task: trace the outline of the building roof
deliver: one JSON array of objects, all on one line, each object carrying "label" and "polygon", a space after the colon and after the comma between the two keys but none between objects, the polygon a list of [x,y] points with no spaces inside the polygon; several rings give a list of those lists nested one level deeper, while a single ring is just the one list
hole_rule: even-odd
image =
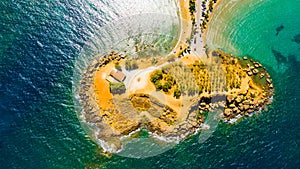
[{"label": "building roof", "polygon": [[117,80],[117,81],[122,82],[126,77],[126,75],[122,72],[115,69],[113,69],[110,74],[110,76],[111,76]]},{"label": "building roof", "polygon": [[106,77],[106,80],[109,82],[115,83],[118,82],[116,79],[109,75],[109,76]]}]

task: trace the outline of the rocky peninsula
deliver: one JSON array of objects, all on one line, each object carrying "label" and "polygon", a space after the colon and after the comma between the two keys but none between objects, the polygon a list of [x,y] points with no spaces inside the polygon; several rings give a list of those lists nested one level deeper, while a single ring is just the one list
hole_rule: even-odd
[{"label": "rocky peninsula", "polygon": [[[199,56],[197,52],[192,53],[191,42],[185,44],[179,43],[174,47],[174,52],[166,56],[149,57],[143,56],[132,57],[123,52],[112,51],[104,56],[100,56],[83,72],[79,90],[80,101],[83,107],[82,117],[85,122],[99,129],[95,137],[106,151],[115,152],[122,149],[122,138],[127,137],[134,137],[142,130],[146,130],[153,136],[163,137],[167,141],[179,142],[207,126],[203,125],[209,112],[217,111],[221,120],[229,122],[233,121],[239,117],[250,116],[255,112],[265,109],[270,104],[274,89],[270,75],[262,65],[248,57],[236,57],[219,50],[212,50],[206,49],[204,56]],[[195,28],[197,16],[194,10],[189,18]],[[213,5],[216,1],[204,1],[209,4],[209,11],[212,11]],[[201,29],[205,29],[205,25],[200,25]],[[196,3],[191,0],[188,5]],[[183,34],[179,38],[187,38]],[[181,9],[182,13],[189,11]],[[182,0],[180,5],[184,5],[184,1]],[[136,50],[138,50],[138,46],[133,46]],[[202,44],[201,49],[206,45]]]},{"label": "rocky peninsula", "polygon": [[[139,131],[139,129],[144,129],[158,136],[162,136],[171,141],[179,141],[187,137],[203,127],[203,123],[207,114],[212,111],[217,107],[223,112],[219,112],[224,121],[230,121],[240,116],[250,116],[255,112],[265,108],[269,104],[274,90],[270,76],[260,63],[256,62],[251,59],[246,57],[238,58],[220,51],[212,51],[208,56],[212,59],[207,63],[192,55],[187,55],[183,57],[170,60],[163,66],[152,66],[150,70],[146,68],[131,70],[126,70],[126,63],[128,63],[126,56],[113,52],[99,60],[86,71],[81,82],[81,89],[80,94],[81,102],[84,108],[84,117],[86,122],[91,123],[98,127],[101,131],[98,135],[98,139],[102,140],[121,149],[121,137],[126,136]],[[137,65],[143,66],[143,61],[137,61]],[[130,78],[128,82],[118,77]],[[140,72],[140,74],[130,74],[133,72]],[[119,74],[112,74],[115,72]]]}]

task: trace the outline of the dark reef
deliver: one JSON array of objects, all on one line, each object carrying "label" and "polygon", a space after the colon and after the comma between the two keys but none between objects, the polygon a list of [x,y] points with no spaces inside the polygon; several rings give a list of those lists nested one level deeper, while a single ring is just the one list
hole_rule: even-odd
[{"label": "dark reef", "polygon": [[284,29],[284,26],[282,25],[276,28],[276,36],[278,36],[280,32]]},{"label": "dark reef", "polygon": [[274,49],[272,49],[272,52],[276,59],[276,60],[279,64],[282,63],[286,63],[287,62],[287,58],[282,54],[278,51],[277,51]]},{"label": "dark reef", "polygon": [[292,40],[292,41],[298,43],[296,44],[300,44],[300,34],[296,35],[295,35]]}]

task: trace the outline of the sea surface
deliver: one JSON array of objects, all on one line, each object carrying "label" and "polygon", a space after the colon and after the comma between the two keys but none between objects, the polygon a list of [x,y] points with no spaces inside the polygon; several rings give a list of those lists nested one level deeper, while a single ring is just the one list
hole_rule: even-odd
[{"label": "sea surface", "polygon": [[[160,15],[176,17],[176,2],[169,0],[151,0],[147,1],[135,0],[66,0],[43,1],[25,0],[21,1],[4,0],[0,2],[0,168],[107,168],[111,169],[152,168],[263,168],[300,168],[300,88],[300,0],[223,0],[215,11],[210,24],[206,41],[209,47],[215,49],[221,49],[238,56],[246,55],[262,63],[270,73],[274,82],[275,94],[272,104],[268,110],[232,125],[220,123],[212,136],[202,143],[198,143],[198,135],[192,137],[170,150],[159,155],[145,159],[128,158],[114,155],[110,158],[101,155],[100,148],[83,128],[77,115],[73,89],[79,77],[74,77],[74,71],[89,64],[90,58],[86,60],[82,57],[88,51],[92,54],[113,48],[109,33],[103,33],[103,29],[120,22],[134,18],[140,18],[141,23],[148,22],[146,17],[150,15],[157,19]],[[155,34],[170,36],[164,31],[179,23],[168,23],[163,19],[158,22],[158,29],[162,31]],[[95,39],[104,46],[90,45]],[[141,29],[143,35],[149,34]],[[82,64],[76,65],[79,59]],[[126,24],[121,27],[126,29]],[[164,27],[165,23],[170,26]]]}]

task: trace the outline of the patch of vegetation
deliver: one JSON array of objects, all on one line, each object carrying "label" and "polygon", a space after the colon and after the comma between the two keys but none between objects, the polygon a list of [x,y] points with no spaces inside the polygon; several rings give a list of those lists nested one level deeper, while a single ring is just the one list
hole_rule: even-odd
[{"label": "patch of vegetation", "polygon": [[163,76],[162,70],[157,70],[151,74],[150,78],[151,82],[155,83],[157,81],[162,80]]},{"label": "patch of vegetation", "polygon": [[205,66],[202,62],[197,62],[193,64],[190,67],[196,81],[198,87],[198,91],[199,93],[206,92],[210,92],[211,90],[211,82],[210,80],[208,71]]},{"label": "patch of vegetation", "polygon": [[[265,87],[267,86],[266,77],[267,72],[262,68],[255,68],[259,71],[258,72],[256,75],[252,75],[251,77],[255,84],[259,86],[260,87]],[[242,68],[248,69],[250,67],[248,66],[253,67],[254,67],[253,60],[252,63],[250,59],[245,60],[243,59],[239,59],[238,63],[240,64]],[[265,74],[265,76],[261,77],[260,78],[261,73]]]},{"label": "patch of vegetation", "polygon": [[131,60],[127,59],[125,62],[125,69],[127,70],[131,70],[138,69],[138,66],[137,61],[133,60]]},{"label": "patch of vegetation", "polygon": [[121,66],[119,62],[115,62],[115,68],[120,71],[121,71]]},{"label": "patch of vegetation", "polygon": [[154,57],[151,61],[151,64],[154,65],[158,63],[158,60],[155,58]]},{"label": "patch of vegetation", "polygon": [[121,94],[125,93],[126,89],[125,84],[122,82],[118,82],[116,83],[110,82],[110,92],[113,94]]},{"label": "patch of vegetation", "polygon": [[176,82],[173,76],[164,70],[155,70],[150,76],[150,80],[155,86],[157,90],[162,90],[167,93],[173,90],[174,97],[179,98],[181,94],[180,89],[177,87]]},{"label": "patch of vegetation", "polygon": [[206,111],[204,112],[200,112],[200,110],[198,110],[198,112],[196,114],[196,119],[198,120],[202,119],[200,120],[205,121],[208,116],[208,113],[210,113]]},{"label": "patch of vegetation", "polygon": [[[246,72],[251,70],[252,74],[251,76],[250,76],[255,84],[260,87],[264,87],[268,86],[267,82],[266,81],[267,72],[262,68],[260,64],[261,63],[256,62],[249,58],[245,56],[242,58],[236,58],[231,55],[225,53],[221,51],[216,51],[219,55],[222,60],[222,64],[225,65],[226,79],[226,86],[227,90],[232,89],[236,89],[240,88],[241,84],[241,80],[246,77],[247,73]],[[253,73],[253,69],[254,70],[258,71],[255,73]],[[260,75],[265,74],[262,76]],[[260,66],[256,66],[259,65],[260,65]]]},{"label": "patch of vegetation", "polygon": [[174,93],[174,97],[178,99],[181,95],[181,92],[179,88],[175,88]]},{"label": "patch of vegetation", "polygon": [[[184,95],[193,95],[197,93],[197,84],[196,84],[194,76],[189,67],[184,65],[180,62],[178,63],[173,63],[168,65],[164,67],[164,71],[165,71],[172,75],[172,77],[174,77],[178,89],[177,91],[176,88],[175,87],[174,92],[176,91],[175,96],[173,97]],[[180,89],[180,94],[179,91]]]},{"label": "patch of vegetation", "polygon": [[189,9],[192,20],[192,23],[195,24],[195,19],[196,5],[196,1],[194,0],[189,0]]},{"label": "patch of vegetation", "polygon": [[260,87],[266,87],[267,86],[266,77],[261,78],[259,74],[255,75],[252,77],[252,78],[255,84],[259,86]]},{"label": "patch of vegetation", "polygon": [[172,62],[175,61],[175,55],[169,55],[168,58],[168,62]]},{"label": "patch of vegetation", "polygon": [[240,69],[236,70],[235,68],[237,67],[233,67],[229,65],[226,65],[226,89],[228,90],[233,89],[237,89],[241,87],[241,84],[242,78],[246,76],[245,72],[242,72],[244,71]]}]

